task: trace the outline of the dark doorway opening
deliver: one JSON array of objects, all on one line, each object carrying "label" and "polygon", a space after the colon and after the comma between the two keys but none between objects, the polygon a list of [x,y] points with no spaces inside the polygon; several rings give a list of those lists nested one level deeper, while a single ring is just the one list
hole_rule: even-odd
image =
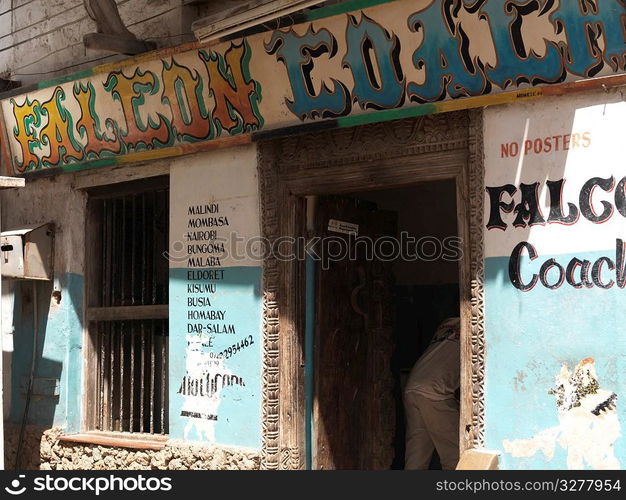
[{"label": "dark doorway opening", "polygon": [[[308,205],[309,235],[321,236],[320,260],[316,262],[312,413],[312,435],[313,469],[403,469],[405,449],[405,418],[402,395],[411,368],[428,346],[437,327],[445,318],[459,316],[459,261],[462,257],[458,226],[456,180],[450,179],[415,184],[397,188],[317,197]],[[430,468],[440,468],[438,458],[434,452]]]}]

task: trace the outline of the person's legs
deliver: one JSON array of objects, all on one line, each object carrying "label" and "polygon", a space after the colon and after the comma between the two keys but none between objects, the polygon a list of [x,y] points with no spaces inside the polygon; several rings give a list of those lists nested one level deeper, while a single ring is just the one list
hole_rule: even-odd
[{"label": "person's legs", "polygon": [[418,394],[416,394],[415,399],[420,411],[422,421],[440,457],[442,468],[445,470],[455,470],[459,459],[459,406],[456,399],[452,398],[440,400],[432,400]]},{"label": "person's legs", "polygon": [[434,444],[430,437],[422,416],[419,403],[420,396],[414,392],[404,392],[404,406],[406,418],[406,429],[405,470],[428,470],[434,449]]}]

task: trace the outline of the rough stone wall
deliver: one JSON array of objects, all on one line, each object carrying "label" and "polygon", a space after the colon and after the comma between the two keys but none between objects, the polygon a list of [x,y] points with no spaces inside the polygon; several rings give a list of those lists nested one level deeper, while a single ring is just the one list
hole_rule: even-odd
[{"label": "rough stone wall", "polygon": [[[167,470],[252,470],[260,468],[260,456],[259,452],[249,450],[220,447],[204,447],[176,441],[168,441],[164,448],[158,451],[111,447],[75,443],[59,442],[62,428],[43,429],[39,427],[30,426],[26,429],[20,469],[35,470],[148,470],[152,469]],[[16,450],[20,426],[8,425],[5,431],[5,460],[7,470],[14,467]]]}]

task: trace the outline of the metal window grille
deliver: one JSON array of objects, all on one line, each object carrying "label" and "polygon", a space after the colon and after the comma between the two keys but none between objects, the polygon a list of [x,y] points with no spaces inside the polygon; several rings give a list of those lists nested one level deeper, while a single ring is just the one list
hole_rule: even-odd
[{"label": "metal window grille", "polygon": [[98,431],[161,434],[168,433],[167,359],[168,355],[168,262],[164,255],[168,246],[169,218],[169,192],[166,187],[122,195],[96,197],[90,200],[95,239],[92,243],[98,267],[91,273],[90,305],[87,312],[92,350],[91,399],[96,406],[91,411],[91,428]]}]

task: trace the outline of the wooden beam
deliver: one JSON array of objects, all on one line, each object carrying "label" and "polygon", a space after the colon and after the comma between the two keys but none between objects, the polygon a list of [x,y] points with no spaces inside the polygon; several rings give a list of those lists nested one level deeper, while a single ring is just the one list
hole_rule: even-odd
[{"label": "wooden beam", "polygon": [[114,435],[93,431],[92,432],[76,434],[64,434],[59,437],[59,441],[64,442],[87,444],[125,448],[149,450],[159,450],[165,447],[168,436],[146,435],[136,435],[122,434]]},{"label": "wooden beam", "polygon": [[75,187],[78,189],[86,189],[101,186],[122,183],[147,178],[165,175],[169,175],[170,171],[170,162],[165,160],[164,161],[141,164],[126,165],[107,168],[91,169],[75,173],[76,179]]},{"label": "wooden beam", "polygon": [[121,54],[134,55],[150,51],[156,49],[156,43],[147,41],[135,39],[125,38],[115,35],[100,33],[90,33],[83,36],[83,42],[86,48],[97,50],[103,50]]},{"label": "wooden beam", "polygon": [[113,307],[92,307],[87,309],[87,317],[88,321],[107,321],[157,319],[167,319],[169,316],[169,305],[164,305],[123,306]]}]

